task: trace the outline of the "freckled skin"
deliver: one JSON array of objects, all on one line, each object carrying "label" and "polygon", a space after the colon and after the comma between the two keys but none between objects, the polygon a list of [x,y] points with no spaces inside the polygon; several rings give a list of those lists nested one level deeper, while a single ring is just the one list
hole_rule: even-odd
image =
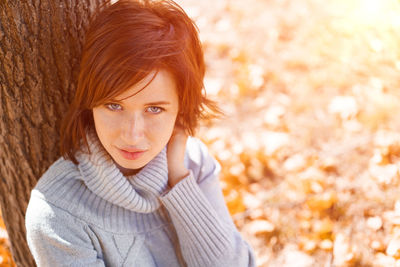
[{"label": "freckled skin", "polygon": [[[96,131],[101,143],[123,172],[127,173],[142,168],[158,154],[167,144],[170,139],[173,132],[178,112],[179,105],[176,87],[174,80],[168,72],[160,70],[152,82],[144,89],[140,91],[153,77],[153,73],[149,74],[144,80],[129,89],[105,105],[98,106],[93,109],[93,113]],[[122,156],[120,149],[126,149],[128,148],[133,149],[146,150],[138,159],[132,160],[127,159]],[[155,102],[168,102],[168,104],[159,104],[155,105],[149,104]]]}]

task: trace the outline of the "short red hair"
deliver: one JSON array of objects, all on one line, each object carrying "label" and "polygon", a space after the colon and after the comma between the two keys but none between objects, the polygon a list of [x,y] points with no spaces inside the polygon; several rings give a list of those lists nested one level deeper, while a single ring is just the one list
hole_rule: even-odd
[{"label": "short red hair", "polygon": [[107,4],[96,15],[89,26],[84,44],[76,93],[73,101],[65,118],[61,131],[61,152],[64,157],[78,163],[74,155],[83,143],[87,146],[86,131],[94,128],[92,109],[119,95],[137,83],[153,71],[163,69],[171,73],[176,83],[179,100],[179,109],[178,120],[189,134],[193,135],[200,119],[206,116],[205,107],[212,111],[219,112],[215,104],[206,98],[203,83],[205,68],[203,53],[196,26],[179,5],[172,0],[150,1],[121,0],[111,5]]}]

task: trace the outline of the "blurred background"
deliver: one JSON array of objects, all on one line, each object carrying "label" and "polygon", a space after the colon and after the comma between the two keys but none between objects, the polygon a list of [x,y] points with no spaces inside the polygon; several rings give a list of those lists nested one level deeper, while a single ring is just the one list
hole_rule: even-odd
[{"label": "blurred background", "polygon": [[[393,0],[177,0],[198,25],[204,48],[208,70],[205,82],[208,95],[219,103],[225,114],[224,118],[204,122],[198,134],[222,165],[221,182],[228,206],[238,228],[255,250],[258,266],[383,266],[400,266],[400,121],[396,118],[400,107],[400,1]],[[0,266],[11,266],[6,232],[0,219]]]}]

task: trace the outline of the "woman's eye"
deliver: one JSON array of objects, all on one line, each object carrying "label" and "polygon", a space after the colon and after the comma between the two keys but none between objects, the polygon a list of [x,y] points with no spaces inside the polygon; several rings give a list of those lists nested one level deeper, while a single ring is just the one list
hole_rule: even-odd
[{"label": "woman's eye", "polygon": [[161,113],[163,110],[162,108],[154,106],[149,107],[147,108],[147,112],[149,112],[155,114]]},{"label": "woman's eye", "polygon": [[113,103],[109,103],[109,104],[104,105],[107,106],[105,107],[112,111],[115,111],[122,110],[122,108],[120,104]]}]

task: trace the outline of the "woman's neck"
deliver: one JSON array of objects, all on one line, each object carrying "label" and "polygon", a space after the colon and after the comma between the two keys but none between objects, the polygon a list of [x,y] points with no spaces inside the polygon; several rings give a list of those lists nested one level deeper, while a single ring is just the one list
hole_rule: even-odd
[{"label": "woman's neck", "polygon": [[125,168],[121,166],[116,162],[113,159],[114,163],[124,176],[131,176],[136,174],[142,170],[143,168],[144,167],[137,169],[131,169]]}]

